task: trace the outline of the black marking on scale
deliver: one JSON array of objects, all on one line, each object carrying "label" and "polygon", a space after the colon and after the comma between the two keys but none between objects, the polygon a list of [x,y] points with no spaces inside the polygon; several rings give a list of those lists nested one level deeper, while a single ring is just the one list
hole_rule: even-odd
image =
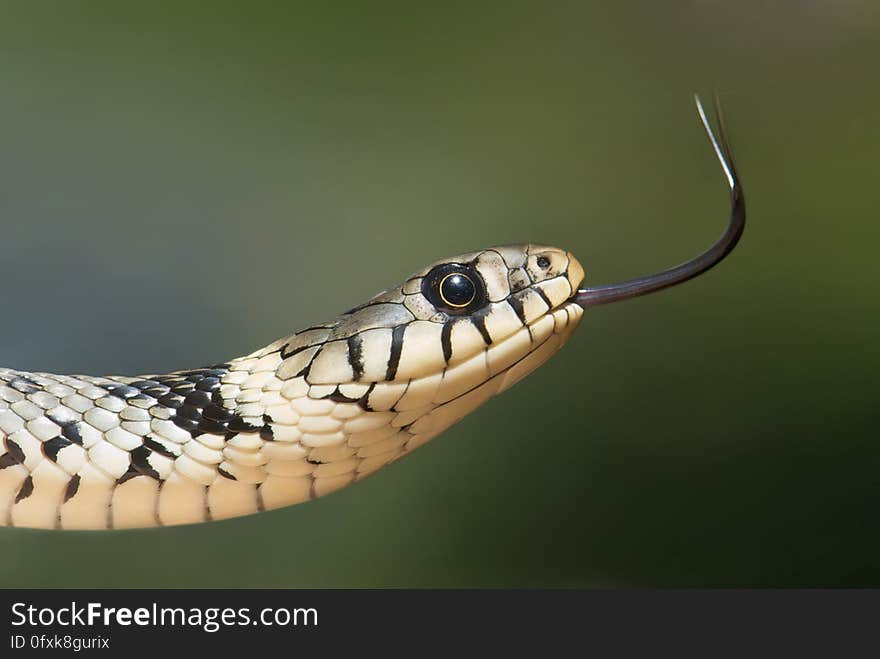
[{"label": "black marking on scale", "polygon": [[449,320],[445,322],[441,331],[441,341],[445,363],[448,365],[451,359],[453,349],[451,341],[451,334],[455,320]]},{"label": "black marking on scale", "polygon": [[75,496],[79,488],[81,478],[79,474],[75,474],[77,475],[72,476],[67,485],[64,494],[63,503],[65,503]]},{"label": "black marking on scale", "polygon": [[480,333],[486,345],[492,345],[492,339],[488,332],[485,322],[485,315],[481,313],[477,313],[470,316],[471,323],[475,326]]},{"label": "black marking on scale", "polygon": [[158,481],[162,480],[159,474],[154,467],[150,464],[148,459],[153,452],[147,446],[143,445],[130,451],[129,456],[130,454],[131,469],[133,469],[142,475],[150,477]]},{"label": "black marking on scale", "polygon": [[148,436],[143,439],[143,445],[151,451],[168,458],[173,459],[179,456],[176,455],[159,442]]},{"label": "black marking on scale", "polygon": [[69,424],[62,426],[61,431],[62,436],[71,442],[80,446],[84,444],[79,429],[79,422],[74,422]]},{"label": "black marking on scale", "polygon": [[16,464],[20,464],[24,462],[25,458],[24,452],[16,442],[7,437],[5,440],[6,452],[0,459],[0,469],[8,467]]},{"label": "black marking on scale", "polygon": [[358,334],[354,334],[347,339],[348,350],[347,351],[349,363],[352,369],[353,375],[355,380],[359,380],[363,375],[364,369],[362,337]]},{"label": "black marking on scale", "polygon": [[390,354],[385,378],[388,382],[394,380],[397,372],[402,351],[404,335],[407,325],[403,324],[395,327],[392,332],[392,340],[390,350]]},{"label": "black marking on scale", "polygon": [[508,305],[512,308],[523,325],[527,325],[526,317],[523,302],[520,296],[514,295],[510,295],[507,299]]},{"label": "black marking on scale", "polygon": [[373,411],[369,403],[369,396],[373,391],[377,383],[370,383],[368,390],[364,394],[356,403],[366,412]]},{"label": "black marking on scale", "polygon": [[535,286],[532,290],[542,299],[547,306],[548,310],[552,310],[554,305],[550,301],[545,292],[540,286]]},{"label": "black marking on scale", "polygon": [[53,462],[57,462],[59,450],[71,445],[73,443],[60,435],[42,443],[41,448],[43,455]]},{"label": "black marking on scale", "polygon": [[32,475],[30,473],[22,483],[16,495],[14,502],[16,504],[27,498],[32,494],[34,487]]}]

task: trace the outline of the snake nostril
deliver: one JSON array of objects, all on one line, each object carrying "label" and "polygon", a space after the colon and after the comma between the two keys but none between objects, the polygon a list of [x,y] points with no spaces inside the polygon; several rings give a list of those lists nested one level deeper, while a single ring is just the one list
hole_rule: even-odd
[{"label": "snake nostril", "polygon": [[537,257],[536,262],[538,266],[543,269],[549,268],[551,263],[550,259],[547,257],[542,255]]}]

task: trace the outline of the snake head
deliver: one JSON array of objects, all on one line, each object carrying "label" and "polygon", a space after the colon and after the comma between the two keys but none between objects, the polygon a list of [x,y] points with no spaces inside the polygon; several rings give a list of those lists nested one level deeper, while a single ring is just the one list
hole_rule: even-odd
[{"label": "snake head", "polygon": [[[436,383],[438,390],[446,389],[461,365],[467,363],[467,386],[477,386],[500,374],[531,353],[553,335],[566,338],[580,317],[580,308],[572,302],[583,277],[583,268],[574,256],[565,250],[539,245],[523,244],[496,247],[454,256],[431,263],[402,282],[340,316],[327,330],[322,349],[311,362],[307,378],[313,384],[339,384],[347,382],[400,383],[427,388]],[[458,393],[465,382],[454,387]],[[427,402],[439,400],[436,394]]]}]

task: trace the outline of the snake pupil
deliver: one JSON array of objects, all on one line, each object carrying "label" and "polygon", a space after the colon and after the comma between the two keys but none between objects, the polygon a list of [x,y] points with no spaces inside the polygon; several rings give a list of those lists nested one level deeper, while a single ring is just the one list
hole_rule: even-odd
[{"label": "snake pupil", "polygon": [[444,302],[450,306],[459,308],[464,307],[472,302],[476,294],[476,288],[470,278],[461,273],[452,273],[443,278],[440,284],[440,295]]},{"label": "snake pupil", "polygon": [[439,311],[454,316],[458,316],[474,312],[487,304],[488,300],[485,283],[481,275],[471,264],[449,263],[443,263],[433,268],[422,278],[421,291],[425,299]]}]

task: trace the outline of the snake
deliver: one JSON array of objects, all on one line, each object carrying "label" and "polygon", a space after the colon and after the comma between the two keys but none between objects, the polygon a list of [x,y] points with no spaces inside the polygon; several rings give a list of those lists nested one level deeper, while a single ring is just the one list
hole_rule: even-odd
[{"label": "snake", "polygon": [[717,137],[697,96],[698,115],[724,172],[731,197],[730,219],[722,236],[704,253],[672,269],[615,284],[583,288],[584,268],[569,250],[535,244],[492,247],[439,260],[329,322],[312,325],[246,355],[204,367],[156,375],[95,377],[0,369],[0,525],[49,529],[93,530],[175,526],[238,517],[312,500],[364,479],[417,449],[538,368],[565,345],[589,308],[649,293],[692,279],[722,260],[736,246],[745,225],[745,202],[716,98]]}]

